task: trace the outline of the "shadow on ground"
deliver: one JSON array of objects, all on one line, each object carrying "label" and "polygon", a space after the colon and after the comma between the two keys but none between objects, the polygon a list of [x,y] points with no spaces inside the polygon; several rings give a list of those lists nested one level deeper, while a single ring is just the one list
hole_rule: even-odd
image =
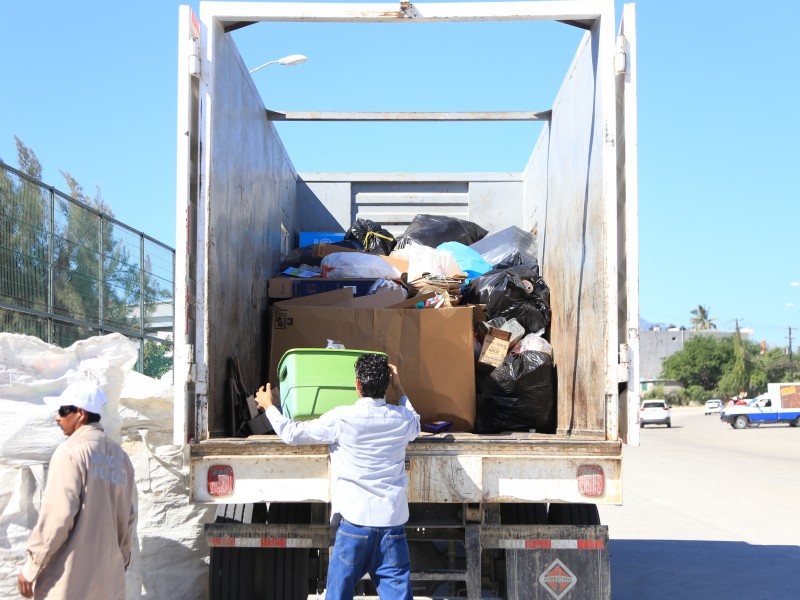
[{"label": "shadow on ground", "polygon": [[800,546],[758,546],[739,542],[644,540],[610,540],[612,600],[772,600],[795,600],[800,597]]}]

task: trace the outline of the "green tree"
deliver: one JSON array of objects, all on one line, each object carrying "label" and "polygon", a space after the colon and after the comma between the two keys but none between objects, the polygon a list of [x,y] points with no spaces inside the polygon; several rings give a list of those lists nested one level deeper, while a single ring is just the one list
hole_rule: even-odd
[{"label": "green tree", "polygon": [[172,352],[172,346],[165,344],[161,344],[147,340],[144,344],[142,372],[149,377],[159,378],[171,370],[173,365]]},{"label": "green tree", "polygon": [[[150,275],[149,256],[141,265],[138,236],[134,243],[126,243],[127,229],[117,233],[118,226],[105,216],[113,216],[98,187],[92,198],[69,172],[61,171],[73,198],[94,211],[56,195],[54,202],[54,220],[50,219],[50,193],[46,187],[0,172],[0,285],[0,298],[11,304],[64,315],[81,320],[105,324],[125,329],[138,329],[140,317],[147,324],[159,301],[171,299],[171,291]],[[4,309],[0,314],[3,330],[45,337],[42,320]],[[34,152],[15,137],[20,170],[37,179],[41,178],[41,166]],[[92,334],[94,330],[63,325],[56,341],[63,346]],[[52,307],[48,292],[52,275]]]},{"label": "green tree", "polygon": [[790,375],[791,368],[790,359],[788,353],[783,348],[772,348],[763,354],[759,354],[754,353],[753,368],[751,375],[751,386],[759,393],[765,392],[767,388],[767,383],[789,382],[793,380]]},{"label": "green tree", "polygon": [[735,358],[731,374],[731,382],[737,389],[737,393],[744,396],[748,391],[750,387],[750,374],[752,370],[752,362],[742,341],[737,321],[734,339],[734,354]]},{"label": "green tree", "polygon": [[[45,292],[48,277],[47,256],[48,246],[47,217],[49,212],[47,198],[41,187],[3,171],[0,177],[0,299],[10,304],[43,311],[48,310],[48,298]],[[13,311],[2,310],[2,330],[37,335],[47,334],[42,321]],[[41,177],[41,165],[33,152],[23,145],[21,140],[15,136],[16,145],[20,170],[33,177]]]},{"label": "green tree", "polygon": [[718,338],[704,335],[698,335],[689,339],[682,350],[671,355],[664,360],[662,367],[662,377],[680,382],[684,387],[699,386],[706,390],[714,390],[725,372],[731,368],[734,360],[734,354],[733,341],[731,337]]},{"label": "green tree", "polygon": [[690,320],[692,331],[700,331],[704,330],[717,329],[715,322],[716,318],[710,318],[710,307],[706,307],[702,305],[699,305],[694,309],[690,311],[693,316]]}]

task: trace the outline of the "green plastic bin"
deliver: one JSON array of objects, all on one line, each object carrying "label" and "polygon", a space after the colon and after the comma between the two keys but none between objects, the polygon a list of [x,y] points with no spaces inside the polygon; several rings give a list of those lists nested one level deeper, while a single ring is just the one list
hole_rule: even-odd
[{"label": "green plastic bin", "polygon": [[355,403],[358,397],[355,387],[355,363],[358,357],[366,353],[386,354],[368,350],[306,348],[288,350],[281,359],[278,365],[279,391],[284,415],[295,420],[306,420],[315,418],[336,407]]}]

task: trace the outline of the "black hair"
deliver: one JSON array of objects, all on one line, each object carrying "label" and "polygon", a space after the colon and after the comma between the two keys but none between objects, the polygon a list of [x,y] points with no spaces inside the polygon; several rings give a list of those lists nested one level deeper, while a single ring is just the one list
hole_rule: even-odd
[{"label": "black hair", "polygon": [[85,411],[87,418],[87,423],[95,423],[100,421],[101,420],[101,416],[100,414],[87,411]]},{"label": "black hair", "polygon": [[358,357],[355,364],[355,372],[356,378],[361,386],[361,392],[363,396],[374,398],[384,398],[389,384],[390,376],[390,370],[387,356],[381,354],[371,353],[365,353]]}]

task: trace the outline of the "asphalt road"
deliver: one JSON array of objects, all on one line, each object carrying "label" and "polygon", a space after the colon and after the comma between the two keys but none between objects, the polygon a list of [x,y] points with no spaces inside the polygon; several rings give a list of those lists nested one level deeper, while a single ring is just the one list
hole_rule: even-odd
[{"label": "asphalt road", "polygon": [[612,599],[619,600],[794,600],[800,598],[800,429],[783,424],[736,430],[719,420],[718,415],[704,416],[702,408],[673,408],[672,427],[648,426],[641,430],[641,446],[625,447],[623,462],[623,506],[600,507],[601,522],[609,526],[612,570]]}]

